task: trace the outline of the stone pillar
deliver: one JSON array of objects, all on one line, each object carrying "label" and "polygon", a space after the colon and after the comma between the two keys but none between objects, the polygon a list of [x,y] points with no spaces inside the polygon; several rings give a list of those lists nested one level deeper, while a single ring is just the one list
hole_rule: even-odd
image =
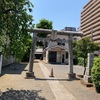
[{"label": "stone pillar", "polygon": [[84,79],[85,81],[91,83],[91,69],[93,65],[94,58],[94,54],[92,53],[88,53],[88,57],[87,61],[88,59],[87,65],[86,74],[85,72]]},{"label": "stone pillar", "polygon": [[3,55],[1,53],[0,55],[0,73],[1,75],[2,65]]},{"label": "stone pillar", "polygon": [[35,76],[33,70],[34,62],[35,56],[35,52],[36,40],[36,35],[38,34],[34,33],[33,32],[32,45],[30,53],[30,57],[29,64],[29,69],[27,73],[26,74],[26,78],[31,78],[29,77],[35,78]]},{"label": "stone pillar", "polygon": [[76,76],[75,72],[74,74],[73,71],[73,52],[72,39],[72,35],[69,35],[68,38],[68,47],[69,53],[68,51],[69,57],[68,55],[69,59],[68,57],[69,63],[69,69],[70,69],[68,74],[68,78],[75,78]]},{"label": "stone pillar", "polygon": [[53,30],[51,35],[51,39],[54,40],[58,39],[57,38],[57,31],[55,30]]},{"label": "stone pillar", "polygon": [[50,51],[46,51],[46,63],[50,62],[49,61],[49,54],[48,56],[49,52]]},{"label": "stone pillar", "polygon": [[91,75],[91,69],[93,65],[94,58],[94,54],[92,53],[88,53],[88,61],[87,65],[88,69],[88,75]]}]

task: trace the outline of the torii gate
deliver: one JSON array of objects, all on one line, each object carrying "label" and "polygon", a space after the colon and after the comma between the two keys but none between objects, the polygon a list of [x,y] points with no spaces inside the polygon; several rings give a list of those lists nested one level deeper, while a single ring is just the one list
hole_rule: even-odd
[{"label": "torii gate", "polygon": [[72,40],[73,40],[72,37],[75,36],[81,36],[84,34],[82,32],[72,31],[60,31],[48,29],[32,28],[34,29],[27,29],[28,32],[33,32],[32,44],[30,56],[29,65],[29,69],[27,73],[26,74],[26,78],[35,78],[34,71],[33,72],[34,61],[35,57],[34,59],[35,55],[35,47],[36,43],[37,33],[41,33],[50,34],[52,35],[52,38],[58,34],[63,34],[68,36],[68,46],[69,50],[68,48],[69,52],[68,50],[69,58],[69,70],[70,68],[68,75],[69,78],[75,78],[76,75],[73,71],[73,53]]}]

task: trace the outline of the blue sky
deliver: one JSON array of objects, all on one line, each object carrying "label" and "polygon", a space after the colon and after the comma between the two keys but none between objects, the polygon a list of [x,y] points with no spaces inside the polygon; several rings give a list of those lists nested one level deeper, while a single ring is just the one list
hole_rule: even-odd
[{"label": "blue sky", "polygon": [[33,4],[34,6],[32,14],[34,19],[34,24],[39,23],[39,20],[43,18],[44,18],[53,22],[53,29],[59,30],[64,28],[66,26],[70,27],[74,27],[78,28],[80,25],[80,14],[84,6],[84,4],[85,6],[88,1],[89,3],[89,0],[30,0]]}]

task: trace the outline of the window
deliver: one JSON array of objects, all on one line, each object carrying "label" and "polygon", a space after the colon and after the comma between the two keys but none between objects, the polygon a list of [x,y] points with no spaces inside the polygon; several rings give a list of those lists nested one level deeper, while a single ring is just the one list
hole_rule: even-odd
[{"label": "window", "polygon": [[60,45],[62,44],[58,42],[58,45]]},{"label": "window", "polygon": [[65,44],[66,40],[64,39],[62,39],[58,38],[57,41],[58,45],[62,45],[65,46]]},{"label": "window", "polygon": [[62,43],[63,46],[65,46],[65,43]]},{"label": "window", "polygon": [[68,52],[66,52],[66,58],[68,58]]}]

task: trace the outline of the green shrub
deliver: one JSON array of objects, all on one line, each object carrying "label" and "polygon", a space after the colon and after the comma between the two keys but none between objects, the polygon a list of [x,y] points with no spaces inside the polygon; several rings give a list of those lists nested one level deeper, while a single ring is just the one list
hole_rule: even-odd
[{"label": "green shrub", "polygon": [[91,71],[91,77],[92,81],[96,88],[97,92],[99,92],[100,94],[100,56],[94,59],[94,63]]},{"label": "green shrub", "polygon": [[[83,66],[84,66],[84,58],[80,57],[78,59],[78,65]],[[87,58],[85,61],[85,67],[87,63]]]}]

